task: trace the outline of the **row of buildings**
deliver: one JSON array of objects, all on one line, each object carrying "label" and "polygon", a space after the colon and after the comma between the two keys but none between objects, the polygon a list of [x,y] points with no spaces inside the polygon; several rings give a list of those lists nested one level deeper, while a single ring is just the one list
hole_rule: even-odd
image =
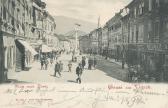
[{"label": "row of buildings", "polygon": [[54,35],[56,27],[56,24],[53,17],[50,15],[46,9],[46,3],[40,0],[0,0],[0,65],[0,82],[3,82],[5,77],[11,72],[18,72],[26,69],[32,61],[32,58],[36,55],[40,53],[42,48],[41,47],[43,44],[48,46],[52,48],[57,47],[58,43],[57,44],[58,39]]},{"label": "row of buildings", "polygon": [[131,2],[117,13],[108,21],[106,23],[103,27],[95,29],[87,35],[80,38],[80,47],[81,51],[85,53],[89,53],[94,54],[92,53],[103,55],[103,56],[115,59],[117,61],[122,62],[123,66],[126,64],[129,66],[134,66],[137,70],[137,71],[154,79],[157,81],[168,81],[168,10],[168,0],[132,0]]}]

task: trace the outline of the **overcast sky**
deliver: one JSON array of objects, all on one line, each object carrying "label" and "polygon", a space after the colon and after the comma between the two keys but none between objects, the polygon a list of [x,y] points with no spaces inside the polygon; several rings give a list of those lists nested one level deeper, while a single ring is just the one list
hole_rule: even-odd
[{"label": "overcast sky", "polygon": [[100,22],[102,26],[106,21],[107,21],[117,12],[128,4],[128,3],[133,0],[42,0],[45,1],[47,5],[47,9],[50,13],[51,15],[58,16],[66,16],[70,17],[84,20],[96,23],[98,22],[98,18],[100,15]]}]

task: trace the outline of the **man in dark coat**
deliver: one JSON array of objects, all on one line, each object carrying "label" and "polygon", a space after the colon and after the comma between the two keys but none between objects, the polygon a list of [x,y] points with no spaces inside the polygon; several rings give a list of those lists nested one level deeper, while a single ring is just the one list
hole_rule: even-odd
[{"label": "man in dark coat", "polygon": [[46,58],[44,62],[45,66],[45,70],[49,69],[48,68],[48,66],[49,62],[47,58]]},{"label": "man in dark coat", "polygon": [[60,64],[60,72],[64,71],[63,70],[63,64],[61,60],[59,64]]},{"label": "man in dark coat", "polygon": [[97,64],[97,60],[95,56],[93,60],[93,66],[95,70]]},{"label": "man in dark coat", "polygon": [[86,64],[84,57],[82,60],[82,67],[84,70],[84,68]]},{"label": "man in dark coat", "polygon": [[89,57],[88,64],[88,69],[91,70],[93,62],[94,61],[90,58]]},{"label": "man in dark coat", "polygon": [[45,69],[44,68],[44,61],[45,60],[41,59],[41,70]]},{"label": "man in dark coat", "polygon": [[80,63],[79,65],[76,69],[76,73],[78,77],[76,80],[78,84],[79,83],[80,85],[81,81],[82,69],[82,67]]},{"label": "man in dark coat", "polygon": [[58,75],[61,76],[60,69],[60,64],[57,62],[55,65],[55,70],[54,77],[56,77],[56,73],[60,74]]}]

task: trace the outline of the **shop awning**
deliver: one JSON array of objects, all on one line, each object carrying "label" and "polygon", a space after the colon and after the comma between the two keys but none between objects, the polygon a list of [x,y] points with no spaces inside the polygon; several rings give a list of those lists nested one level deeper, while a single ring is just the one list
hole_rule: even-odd
[{"label": "shop awning", "polygon": [[3,36],[3,41],[4,47],[14,46],[15,45],[14,38],[13,37]]},{"label": "shop awning", "polygon": [[57,51],[58,49],[59,48],[52,47],[53,52],[54,51]]},{"label": "shop awning", "polygon": [[30,44],[25,41],[21,40],[18,40],[24,47],[32,53],[32,55],[37,55],[38,54],[32,46],[30,46]]},{"label": "shop awning", "polygon": [[52,49],[46,45],[42,45],[42,51],[43,53],[52,52]]}]

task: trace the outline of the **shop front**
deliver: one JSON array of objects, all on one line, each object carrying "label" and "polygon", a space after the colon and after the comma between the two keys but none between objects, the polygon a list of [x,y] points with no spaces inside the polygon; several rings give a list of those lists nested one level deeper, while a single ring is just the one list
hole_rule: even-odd
[{"label": "shop front", "polygon": [[163,80],[167,82],[168,82],[168,54],[166,55],[165,56],[165,60],[164,67]]},{"label": "shop front", "polygon": [[38,54],[32,46],[27,42],[23,40],[17,39],[15,40],[16,46],[16,71],[18,71],[18,72],[22,70],[28,70],[26,69],[30,68],[30,65],[34,58],[34,56]]},{"label": "shop front", "polygon": [[0,65],[1,63],[0,70],[0,82],[5,81],[7,81],[8,74],[14,72],[15,70],[14,71],[15,67],[15,49],[14,36],[11,34],[3,32],[1,32],[0,35],[0,51],[1,49],[0,54]]},{"label": "shop front", "polygon": [[0,82],[1,84],[4,80],[4,53],[3,48],[4,50],[3,43],[3,38],[0,34],[0,51],[1,49],[0,54],[0,65],[1,63],[0,68]]}]

